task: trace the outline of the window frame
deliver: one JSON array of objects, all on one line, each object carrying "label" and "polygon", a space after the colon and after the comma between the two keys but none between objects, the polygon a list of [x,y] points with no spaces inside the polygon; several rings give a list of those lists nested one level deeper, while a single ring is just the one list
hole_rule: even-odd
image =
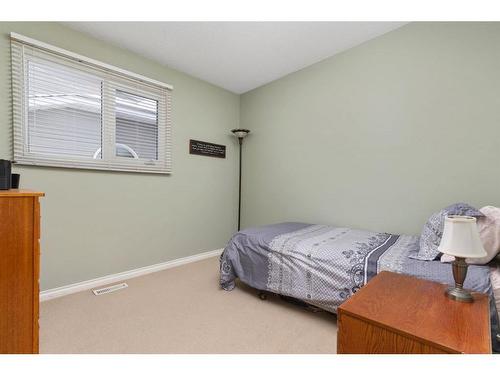
[{"label": "window frame", "polygon": [[[13,100],[13,124],[14,160],[17,164],[71,168],[170,174],[171,170],[171,93],[173,89],[171,85],[158,81],[79,55],[15,33],[11,33],[12,82]],[[35,61],[44,60],[95,75],[102,82],[101,99],[101,159],[96,159],[74,156],[49,155],[30,152],[28,141],[28,103],[29,98],[27,62],[31,60]],[[157,101],[157,159],[134,159],[116,155],[116,114],[114,110],[114,105],[116,98],[116,90],[143,97]]]}]

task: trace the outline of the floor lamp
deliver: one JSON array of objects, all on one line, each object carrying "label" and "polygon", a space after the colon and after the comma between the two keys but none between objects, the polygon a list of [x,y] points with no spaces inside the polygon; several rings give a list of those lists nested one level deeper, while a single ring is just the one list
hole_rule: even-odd
[{"label": "floor lamp", "polygon": [[234,129],[230,131],[238,138],[239,144],[239,189],[238,210],[238,231],[240,230],[241,198],[241,187],[242,165],[242,148],[243,138],[245,138],[250,132],[250,130],[246,129]]}]

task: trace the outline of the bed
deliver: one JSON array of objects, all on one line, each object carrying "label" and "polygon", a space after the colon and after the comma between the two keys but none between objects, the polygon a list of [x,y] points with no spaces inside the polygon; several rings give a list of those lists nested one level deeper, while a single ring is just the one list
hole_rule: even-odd
[{"label": "bed", "polygon": [[[235,281],[238,277],[242,282],[260,291],[266,291],[300,300],[335,314],[338,307],[379,272],[386,271],[408,274],[421,278],[452,285],[453,279],[450,265],[436,261],[423,261],[410,258],[419,248],[419,237],[415,236],[373,232],[357,229],[289,222],[246,229],[234,234],[220,257],[220,285],[225,290],[232,290],[235,286]],[[464,287],[476,291],[490,295],[492,334],[494,351],[500,352],[500,346],[495,338],[498,331],[498,319],[490,276],[492,269],[487,266],[470,266]]]}]

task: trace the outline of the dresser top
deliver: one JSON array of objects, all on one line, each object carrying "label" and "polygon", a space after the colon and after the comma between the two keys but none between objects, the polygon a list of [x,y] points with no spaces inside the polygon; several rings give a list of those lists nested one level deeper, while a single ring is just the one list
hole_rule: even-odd
[{"label": "dresser top", "polygon": [[338,308],[342,313],[353,316],[370,323],[426,343],[430,343],[458,353],[491,353],[490,319],[489,312],[489,300],[487,295],[480,293],[473,293],[474,303],[465,303],[452,300],[445,296],[446,285],[390,272],[382,272]]},{"label": "dresser top", "polygon": [[0,197],[18,197],[37,196],[43,196],[46,194],[42,192],[41,192],[24,189],[12,189],[8,190],[0,190]]}]

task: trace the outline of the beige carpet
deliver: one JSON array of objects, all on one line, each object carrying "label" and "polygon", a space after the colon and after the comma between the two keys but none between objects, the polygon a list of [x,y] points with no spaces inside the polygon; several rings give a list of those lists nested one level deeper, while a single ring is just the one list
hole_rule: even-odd
[{"label": "beige carpet", "polygon": [[334,316],[324,312],[314,313],[283,301],[275,296],[265,301],[260,300],[255,291],[240,284],[231,292],[222,291],[218,285],[218,257],[128,280],[129,287],[107,295],[94,296],[90,290],[41,303],[40,336],[40,349],[42,353],[336,353],[336,322]]}]

